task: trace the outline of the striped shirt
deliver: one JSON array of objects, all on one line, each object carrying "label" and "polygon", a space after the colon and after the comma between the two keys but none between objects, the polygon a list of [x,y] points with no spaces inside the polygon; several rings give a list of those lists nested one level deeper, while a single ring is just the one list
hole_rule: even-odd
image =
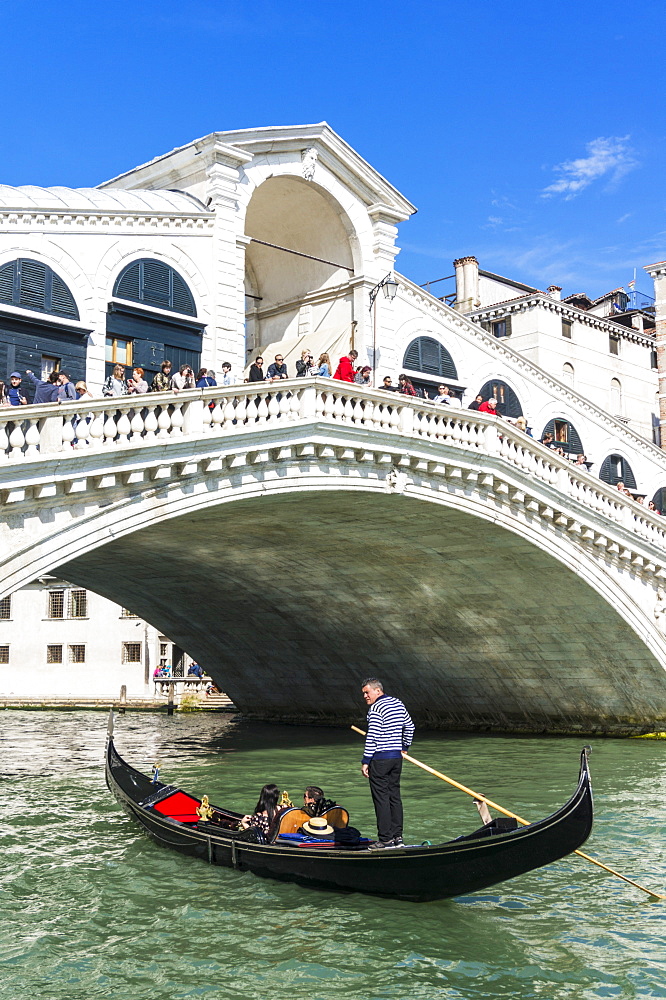
[{"label": "striped shirt", "polygon": [[396,758],[401,757],[401,752],[410,748],[414,733],[414,725],[404,705],[399,699],[383,694],[370,707],[367,717],[368,727],[362,763],[369,764],[372,760]]}]

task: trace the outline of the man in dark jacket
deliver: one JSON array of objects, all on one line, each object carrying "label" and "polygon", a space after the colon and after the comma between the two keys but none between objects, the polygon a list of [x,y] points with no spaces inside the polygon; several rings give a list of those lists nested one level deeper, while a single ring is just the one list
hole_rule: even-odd
[{"label": "man in dark jacket", "polygon": [[33,402],[34,404],[58,402],[59,384],[60,373],[56,371],[51,372],[46,381],[42,381],[36,378],[31,370],[27,370],[26,374],[35,387],[35,392]]}]

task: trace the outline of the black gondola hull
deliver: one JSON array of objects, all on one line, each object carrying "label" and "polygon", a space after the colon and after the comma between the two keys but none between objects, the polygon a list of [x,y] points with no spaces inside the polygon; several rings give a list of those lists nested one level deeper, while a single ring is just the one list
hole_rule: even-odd
[{"label": "black gondola hull", "polygon": [[110,738],[107,750],[106,769],[107,784],[125,810],[156,843],[217,865],[306,886],[363,893],[415,901],[429,901],[479,891],[558,860],[580,847],[592,832],[593,806],[587,753],[583,750],[578,786],[573,796],[563,807],[544,820],[493,837],[481,831],[464,838],[438,845],[378,851],[356,850],[247,842],[240,833],[212,828],[209,824],[187,824],[163,815],[142,804],[158,787],[148,777],[130,767],[118,754]]}]

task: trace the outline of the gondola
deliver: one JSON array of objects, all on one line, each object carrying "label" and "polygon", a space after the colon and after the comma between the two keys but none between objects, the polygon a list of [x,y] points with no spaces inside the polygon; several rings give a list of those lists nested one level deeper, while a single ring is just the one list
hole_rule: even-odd
[{"label": "gondola", "polygon": [[546,818],[524,827],[509,818],[495,819],[471,833],[440,844],[411,845],[380,851],[368,851],[366,843],[343,836],[349,819],[346,809],[336,806],[324,814],[336,831],[330,841],[313,843],[298,839],[297,831],[309,817],[295,806],[280,813],[266,838],[257,829],[237,830],[241,814],[212,805],[210,818],[204,820],[196,813],[202,801],[176,787],[144,774],[127,764],[115,749],[111,722],[106,754],[106,783],[122,807],[159,844],[215,864],[309,887],[357,892],[418,902],[458,896],[481,890],[556,861],[582,846],[592,830],[593,806],[587,747],[581,753],[578,788],[566,804]]}]

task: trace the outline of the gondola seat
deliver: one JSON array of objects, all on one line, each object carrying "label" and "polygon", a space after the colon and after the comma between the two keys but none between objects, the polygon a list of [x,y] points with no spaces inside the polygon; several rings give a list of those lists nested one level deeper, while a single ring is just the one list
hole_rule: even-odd
[{"label": "gondola seat", "polygon": [[164,799],[155,803],[152,807],[155,811],[167,817],[182,823],[196,823],[200,820],[196,810],[201,804],[200,800],[193,797],[181,791],[176,791]]},{"label": "gondola seat", "polygon": [[[280,813],[275,819],[267,837],[268,843],[274,843],[278,837],[284,834],[296,834],[304,823],[309,821],[312,817],[304,810],[298,807],[292,807]],[[347,810],[339,806],[333,806],[321,815],[334,829],[348,826],[349,815]]]}]

